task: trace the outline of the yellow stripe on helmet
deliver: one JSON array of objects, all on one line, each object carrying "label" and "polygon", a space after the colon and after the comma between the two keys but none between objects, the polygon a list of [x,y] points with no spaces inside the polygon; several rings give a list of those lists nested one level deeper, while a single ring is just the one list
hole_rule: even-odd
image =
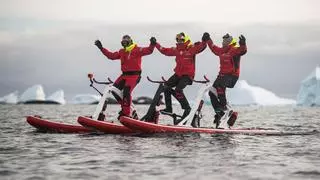
[{"label": "yellow stripe on helmet", "polygon": [[240,47],[239,46],[237,43],[237,42],[236,38],[232,38],[232,41],[228,44],[231,45],[232,45],[236,47]]},{"label": "yellow stripe on helmet", "polygon": [[188,40],[189,42],[187,46],[191,46],[192,44],[192,40],[191,42],[190,36],[189,36],[185,34],[184,42],[185,44]]}]

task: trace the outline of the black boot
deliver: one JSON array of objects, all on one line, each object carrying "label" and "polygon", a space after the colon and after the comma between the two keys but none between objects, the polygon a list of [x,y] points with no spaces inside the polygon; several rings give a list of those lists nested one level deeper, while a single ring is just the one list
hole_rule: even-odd
[{"label": "black boot", "polygon": [[183,119],[189,115],[191,111],[191,108],[186,108],[188,109],[185,109],[183,114],[181,118],[182,119]]},{"label": "black boot", "polygon": [[[186,108],[182,116],[180,116],[182,117],[178,119],[175,115],[173,118],[174,125],[175,125],[179,124],[182,120],[190,114],[191,108],[188,108],[187,110]],[[185,121],[184,126],[186,123]]]},{"label": "black boot", "polygon": [[172,107],[166,107],[165,109],[161,109],[160,112],[163,114],[170,113],[171,115],[172,111]]},{"label": "black boot", "polygon": [[138,121],[139,118],[137,113],[136,110],[132,110],[134,111],[131,113],[131,115],[133,119],[137,119]]},{"label": "black boot", "polygon": [[186,98],[181,89],[180,91],[178,90],[176,90],[174,95],[177,100],[178,100],[180,104],[182,109],[184,109],[184,112],[181,118],[182,119],[183,119],[188,116],[191,110],[190,106],[187,99]]},{"label": "black boot", "polygon": [[117,119],[120,120],[120,117],[124,115],[122,112],[122,111],[121,109],[118,113],[118,115]]},{"label": "black boot", "polygon": [[97,120],[100,121],[104,121],[105,119],[105,114],[102,112],[100,112]]},{"label": "black boot", "polygon": [[199,116],[195,115],[192,121],[191,126],[195,128],[199,128],[200,126],[200,120],[201,118]]},{"label": "black boot", "polygon": [[215,110],[219,108],[220,107],[220,103],[216,95],[210,91],[209,93],[210,99],[213,109],[215,109]]},{"label": "black boot", "polygon": [[166,108],[159,111],[164,114],[167,113],[172,113],[172,105],[171,92],[169,92],[173,90],[171,89],[165,89],[164,93],[165,95],[165,102]]}]

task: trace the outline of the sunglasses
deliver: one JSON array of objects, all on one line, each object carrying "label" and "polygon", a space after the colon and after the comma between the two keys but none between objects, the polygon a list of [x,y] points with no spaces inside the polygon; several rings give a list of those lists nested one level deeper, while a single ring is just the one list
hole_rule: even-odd
[{"label": "sunglasses", "polygon": [[184,42],[184,39],[178,38],[176,38],[176,41],[179,42]]}]

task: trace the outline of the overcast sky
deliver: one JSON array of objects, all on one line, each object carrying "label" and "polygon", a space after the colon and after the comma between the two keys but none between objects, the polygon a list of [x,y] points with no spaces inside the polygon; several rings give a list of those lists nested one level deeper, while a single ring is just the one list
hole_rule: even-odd
[{"label": "overcast sky", "polygon": [[252,0],[227,0],[223,1],[219,0],[163,0],[159,1],[141,0],[124,0],[120,1],[110,0],[57,0],[53,1],[47,0],[9,0],[1,0],[1,5],[0,9],[1,17],[8,18],[23,18],[40,19],[63,20],[98,20],[106,22],[124,23],[133,22],[153,22],[153,23],[174,21],[215,22],[228,22],[233,23],[256,22],[293,22],[319,19],[319,14],[318,10],[320,6],[320,2],[317,0]]},{"label": "overcast sky", "polygon": [[[298,92],[300,81],[310,73],[320,62],[320,14],[318,10],[320,6],[320,1],[314,0],[244,0],[240,1],[190,0],[163,0],[159,1],[143,0],[125,1],[93,0],[89,1],[73,0],[57,0],[53,1],[39,0],[0,0],[0,97],[17,90],[21,93],[30,86],[36,84],[43,84],[47,96],[60,88],[64,90],[68,99],[78,93],[95,93],[89,88],[86,76],[86,72],[94,72],[99,80],[107,76],[115,78],[120,74],[120,62],[109,61],[99,52],[93,44],[94,40],[99,38],[105,47],[114,50],[120,49],[120,37],[125,34],[130,34],[140,46],[148,45],[150,36],[156,36],[159,42],[165,46],[174,46],[174,38],[176,33],[183,31],[189,34],[193,41],[200,40],[203,32],[208,31],[216,43],[220,45],[222,35],[228,32],[236,36],[243,34],[247,37],[248,45],[248,54],[242,58],[241,69],[241,79],[246,79],[249,83],[271,90],[279,95],[293,97]],[[173,73],[174,59],[169,57],[165,57],[155,50],[154,54],[143,58],[143,72],[144,78],[135,91],[137,95],[152,94],[155,87],[144,79],[148,75],[156,79],[162,75],[168,77]],[[207,49],[197,57],[197,79],[206,74],[214,79],[218,70],[218,58]],[[188,94],[194,94],[196,87],[187,89]]]}]

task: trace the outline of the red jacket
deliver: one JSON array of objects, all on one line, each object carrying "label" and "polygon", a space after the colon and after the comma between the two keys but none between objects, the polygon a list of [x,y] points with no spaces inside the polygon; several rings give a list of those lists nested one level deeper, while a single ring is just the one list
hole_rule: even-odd
[{"label": "red jacket", "polygon": [[139,47],[136,45],[130,52],[126,52],[123,48],[116,52],[110,52],[109,50],[104,48],[101,50],[104,55],[109,59],[114,60],[120,59],[121,61],[121,71],[124,72],[137,71],[141,71],[141,62],[142,56],[148,55],[152,53],[155,47],[155,46],[150,45],[149,47]]},{"label": "red jacket", "polygon": [[211,50],[215,55],[219,56],[220,60],[220,69],[219,74],[223,75],[224,74],[231,74],[237,76],[239,76],[240,72],[240,56],[246,54],[247,50],[247,49],[246,45],[240,45],[240,47],[235,47],[231,45],[227,46],[229,47],[222,48],[215,45],[213,43],[210,39],[208,42],[208,45]]},{"label": "red jacket", "polygon": [[181,44],[177,44],[177,46],[176,47],[168,48],[161,47],[161,45],[157,43],[156,47],[161,53],[167,56],[176,56],[175,61],[176,59],[176,66],[174,70],[174,71],[178,76],[187,75],[192,79],[194,78],[195,72],[195,55],[203,51],[206,47],[206,43],[204,42],[197,43],[193,45],[188,46],[189,41],[185,42],[187,43]]}]

